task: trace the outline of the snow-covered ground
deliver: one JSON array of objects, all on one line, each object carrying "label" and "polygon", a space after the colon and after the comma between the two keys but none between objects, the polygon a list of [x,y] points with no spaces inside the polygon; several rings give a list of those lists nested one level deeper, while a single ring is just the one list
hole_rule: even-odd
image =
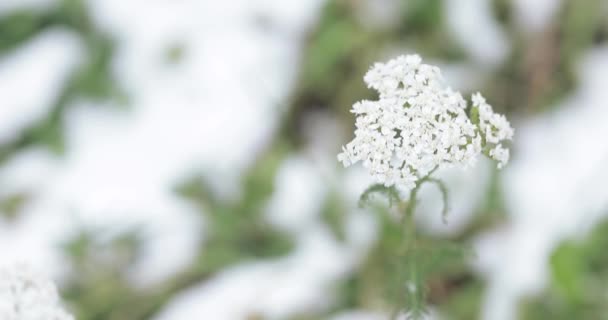
[{"label": "snow-covered ground", "polygon": [[[48,31],[32,40],[16,52],[10,53],[0,61],[0,95],[3,101],[0,110],[0,145],[13,140],[26,128],[45,117],[70,74],[78,64],[81,57],[81,51],[80,44],[75,36],[66,30],[57,29]],[[44,54],[44,59],[40,58],[40,53]]]},{"label": "snow-covered ground", "polygon": [[[80,227],[142,226],[146,236],[145,257],[133,274],[137,283],[149,283],[163,279],[189,262],[199,241],[200,215],[186,202],[173,193],[174,187],[193,173],[207,174],[221,195],[236,196],[239,177],[274,134],[284,105],[280,100],[286,96],[297,69],[301,37],[313,22],[320,5],[319,1],[302,2],[298,5],[265,1],[228,1],[219,3],[203,1],[158,2],[153,4],[146,1],[103,1],[89,2],[95,23],[118,38],[118,51],[113,72],[129,93],[132,104],[126,109],[110,105],[101,105],[84,100],[75,103],[66,116],[66,154],[59,158],[42,150],[25,150],[14,156],[0,172],[3,195],[26,192],[33,197],[24,210],[24,217],[13,225],[1,225],[0,242],[3,259],[28,260],[48,267],[51,273],[61,273],[62,259],[54,247]],[[0,112],[0,141],[10,141],[25,127],[46,115],[64,77],[77,65],[80,56],[79,39],[73,34],[59,30],[44,33],[2,60],[0,67],[0,92],[3,102]],[[183,59],[176,63],[167,63],[167,51],[176,46],[182,47]],[[276,32],[269,32],[255,25],[261,15],[276,25]],[[172,252],[172,259],[165,259],[164,252]]]},{"label": "snow-covered ground", "polygon": [[608,46],[592,50],[583,60],[579,69],[580,85],[578,90],[560,103],[555,112],[518,125],[514,159],[504,171],[505,202],[512,221],[502,229],[480,238],[479,245],[480,268],[489,275],[490,286],[486,298],[485,319],[515,319],[515,306],[521,294],[533,292],[546,284],[548,259],[552,250],[562,240],[568,237],[583,237],[608,209],[608,190],[604,185],[608,178],[608,145],[605,140],[608,135],[608,108],[605,103],[608,96],[605,85],[605,76],[608,72]]},{"label": "snow-covered ground", "polygon": [[[37,147],[21,151],[0,168],[0,196],[24,192],[32,195],[21,219],[13,223],[0,222],[0,262],[26,260],[47,268],[49,273],[59,278],[66,262],[55,246],[81,227],[144,227],[146,251],[133,275],[133,282],[142,286],[162,280],[190,262],[205,224],[192,206],[172,192],[175,185],[195,172],[204,174],[220,194],[230,199],[239,193],[239,177],[274,135],[298,66],[299,53],[306,31],[315,21],[323,0],[294,1],[268,0],[200,1],[90,0],[94,21],[118,40],[118,52],[113,71],[130,95],[132,104],[127,109],[80,100],[69,111],[66,124],[67,150],[61,158]],[[555,113],[517,124],[514,159],[504,171],[504,184],[511,221],[507,226],[479,238],[477,269],[487,277],[490,285],[484,310],[484,320],[514,319],[515,302],[524,293],[541,287],[546,279],[546,257],[561,238],[583,233],[607,206],[608,192],[600,184],[608,179],[606,129],[608,92],[603,87],[602,76],[608,74],[608,47],[591,52],[580,66],[581,86],[572,96],[562,102]],[[178,295],[156,319],[161,320],[191,319],[192,313],[212,319],[243,319],[245,315],[259,313],[275,320],[298,311],[326,306],[332,300],[326,294],[331,283],[354,270],[374,238],[374,221],[355,208],[358,195],[369,181],[357,170],[336,173],[333,151],[327,148],[327,137],[314,135],[318,132],[333,132],[334,123],[317,119],[311,125],[311,141],[315,148],[292,155],[281,165],[277,179],[278,190],[268,203],[268,219],[278,227],[296,234],[296,249],[285,258],[233,266],[207,282]],[[0,60],[0,143],[13,140],[23,129],[47,114],[63,80],[82,60],[81,40],[70,32],[59,29],[46,32]],[[500,64],[510,51],[499,25],[491,19],[489,0],[472,0],[463,6],[459,1],[447,1],[446,12],[453,33],[476,63],[487,69]],[[425,228],[448,233],[462,227],[482,198],[492,170],[485,162],[473,171],[444,173],[452,190],[450,224],[444,226],[438,214],[420,222]],[[329,183],[343,185],[344,195],[354,205],[346,227],[346,242],[337,242],[317,215]],[[540,31],[559,1],[516,1],[520,21]],[[52,0],[9,1],[0,1],[0,14],[19,7],[54,5]],[[439,211],[436,191],[428,189],[422,210]],[[336,319],[381,319],[381,315],[355,311],[339,315]],[[182,61],[168,64],[165,54],[177,45],[184,51]],[[457,65],[446,69],[463,71],[454,77],[472,78],[470,66]],[[261,16],[271,22],[270,31],[255,24]],[[172,259],[166,259],[165,252],[172,252]],[[479,37],[467,36],[479,30]]]}]

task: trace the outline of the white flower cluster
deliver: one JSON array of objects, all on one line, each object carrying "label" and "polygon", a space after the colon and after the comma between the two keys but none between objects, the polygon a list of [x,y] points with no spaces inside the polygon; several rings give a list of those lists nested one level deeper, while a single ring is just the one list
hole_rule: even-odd
[{"label": "white flower cluster", "polygon": [[485,141],[486,145],[491,148],[489,151],[489,156],[498,162],[498,168],[502,168],[509,161],[509,150],[503,147],[501,143],[506,140],[512,140],[514,132],[508,121],[504,115],[494,113],[491,106],[487,103],[485,99],[480,93],[477,93],[472,96],[473,108],[476,108],[479,116],[479,129]]},{"label": "white flower cluster", "polygon": [[338,155],[338,160],[347,166],[360,161],[379,182],[387,186],[395,185],[405,189],[415,188],[417,182],[438,167],[459,165],[464,167],[473,166],[486,143],[491,143],[495,148],[489,151],[490,157],[499,161],[500,168],[508,161],[508,150],[503,148],[499,141],[512,138],[513,131],[505,117],[493,113],[491,108],[479,94],[474,95],[474,106],[479,109],[479,123],[473,123],[467,114],[467,103],[459,92],[455,91],[444,85],[439,68],[423,63],[418,55],[400,56],[385,63],[376,63],[363,78],[368,86],[379,92],[379,101],[363,101],[355,103],[351,111],[357,116],[355,138],[343,148],[343,152]]},{"label": "white flower cluster", "polygon": [[5,320],[73,320],[73,317],[61,308],[59,296],[56,288],[52,282],[31,271],[29,267],[20,265],[0,269],[0,319]]}]

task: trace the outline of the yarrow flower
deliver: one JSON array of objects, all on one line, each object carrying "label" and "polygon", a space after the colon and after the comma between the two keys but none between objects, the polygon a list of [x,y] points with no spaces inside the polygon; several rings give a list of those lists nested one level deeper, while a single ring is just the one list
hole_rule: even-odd
[{"label": "yarrow flower", "polygon": [[56,288],[52,282],[42,277],[34,272],[26,266],[13,266],[0,269],[0,319],[5,320],[71,320],[75,319],[61,307],[58,293]]},{"label": "yarrow flower", "polygon": [[479,93],[475,93],[472,97],[473,107],[477,111],[479,118],[479,129],[489,149],[489,156],[498,162],[498,168],[502,168],[509,161],[509,150],[504,148],[501,143],[503,140],[512,140],[514,132],[508,121],[504,115],[494,113],[491,106],[486,101],[484,97]]},{"label": "yarrow flower", "polygon": [[363,78],[368,87],[378,91],[379,99],[375,101],[364,100],[354,104],[351,111],[356,115],[355,138],[345,146],[337,159],[347,167],[360,161],[376,180],[388,187],[393,185],[406,189],[413,189],[419,180],[424,178],[437,168],[454,166],[469,167],[476,163],[480,154],[484,152],[497,162],[500,169],[509,161],[509,151],[500,143],[506,140],[512,140],[513,130],[505,117],[494,113],[491,107],[479,93],[474,94],[472,111],[476,112],[477,117],[470,117],[467,113],[467,103],[460,93],[444,85],[439,67],[423,64],[419,55],[398,56],[386,63],[376,63]]}]

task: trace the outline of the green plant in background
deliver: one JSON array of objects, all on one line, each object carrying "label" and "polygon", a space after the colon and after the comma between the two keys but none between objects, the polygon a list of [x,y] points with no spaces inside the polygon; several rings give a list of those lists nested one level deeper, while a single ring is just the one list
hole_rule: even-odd
[{"label": "green plant in background", "polygon": [[608,258],[605,250],[608,246],[608,222],[605,221],[595,227],[588,236],[580,240],[571,240],[565,241],[554,251],[550,260],[550,282],[548,288],[536,297],[532,297],[525,302],[521,311],[521,319],[530,320],[549,318],[559,320],[563,319],[600,320],[608,319]]},{"label": "green plant in background", "polygon": [[53,101],[48,116],[41,121],[28,128],[15,140],[5,145],[0,145],[0,163],[19,150],[32,145],[41,144],[56,152],[62,152],[64,148],[63,137],[63,118],[66,110],[76,99],[85,98],[100,100],[109,99],[124,101],[126,96],[113,77],[110,64],[113,58],[114,50],[114,41],[107,35],[96,27],[92,21],[85,2],[80,0],[62,0],[49,11],[21,11],[13,12],[5,16],[0,16],[0,57],[44,32],[53,28],[65,28],[76,33],[82,41],[84,49],[84,62],[78,66],[63,86],[55,101]]},{"label": "green plant in background", "polygon": [[119,235],[110,241],[100,242],[100,237],[106,238],[102,229],[85,232],[71,240],[66,246],[75,276],[71,278],[65,291],[67,300],[73,304],[77,318],[81,320],[92,320],[113,319],[118,320],[149,319],[159,312],[175,295],[193,285],[206,281],[226,268],[237,264],[255,260],[280,257],[290,252],[293,246],[293,240],[291,236],[275,229],[265,220],[264,209],[273,189],[275,172],[288,150],[278,138],[275,146],[262,155],[243,177],[241,198],[225,200],[214,194],[211,188],[207,187],[202,177],[193,177],[177,187],[175,191],[199,207],[205,224],[204,238],[201,242],[193,263],[171,277],[152,287],[136,288],[130,285],[128,279],[128,272],[133,266],[141,246],[141,238],[137,229]]},{"label": "green plant in background", "polygon": [[[442,1],[402,1],[400,16],[393,25],[379,29],[362,25],[358,19],[362,5],[353,2],[336,0],[328,2],[306,47],[299,81],[292,98],[293,106],[285,123],[285,135],[296,136],[295,141],[301,141],[298,121],[308,112],[323,108],[333,115],[339,116],[344,123],[352,123],[352,114],[348,114],[346,106],[354,100],[372,97],[361,83],[360,77],[372,62],[385,57],[383,52],[394,50],[414,50],[428,57],[451,62],[463,62],[471,59],[449,34]],[[550,23],[537,33],[530,33],[520,25],[511,0],[492,0],[493,16],[505,32],[512,49],[502,65],[484,75],[482,91],[488,93],[489,99],[499,105],[498,110],[508,114],[533,115],[555,106],[578,85],[574,69],[581,54],[596,46],[605,44],[608,32],[607,11],[600,8],[602,0],[563,1]],[[306,317],[301,319],[325,319],[330,315],[349,309],[387,310],[385,295],[381,294],[389,284],[396,282],[387,270],[402,230],[389,215],[380,214],[379,236],[364,263],[354,274],[338,284],[336,296],[341,297],[334,308],[318,317]],[[428,301],[449,319],[478,319],[485,283],[466,266],[459,266],[457,261],[438,263],[454,267],[431,275],[428,280]],[[504,208],[499,174],[495,171],[481,205],[470,224],[448,240],[465,243],[481,233],[504,222]],[[332,228],[340,231],[339,220],[348,212],[325,211]],[[324,66],[315,77],[309,76],[309,66],[324,58]],[[338,25],[345,30],[332,41],[321,41]],[[438,236],[419,234],[419,237],[438,240]],[[329,208],[343,210],[335,201]],[[312,79],[332,79],[322,82]]]},{"label": "green plant in background", "polygon": [[[338,158],[346,167],[358,162],[380,183],[371,187],[361,195],[364,202],[371,192],[385,192],[391,203],[396,200],[400,208],[403,236],[393,253],[399,261],[397,268],[391,271],[400,276],[394,283],[397,289],[392,292],[390,299],[395,301],[391,318],[396,319],[402,311],[411,319],[421,319],[426,312],[426,272],[432,269],[438,253],[448,253],[445,247],[428,247],[420,245],[416,237],[414,214],[417,206],[420,187],[426,183],[436,184],[443,195],[444,206],[443,216],[447,215],[448,197],[447,188],[441,180],[433,177],[433,173],[439,168],[468,167],[475,165],[481,153],[498,162],[498,168],[502,168],[509,160],[509,151],[502,144],[512,139],[514,131],[505,117],[493,112],[492,108],[479,93],[474,94],[470,109],[460,93],[449,88],[443,82],[439,68],[424,63],[418,55],[398,56],[386,63],[376,63],[366,74],[364,79],[368,86],[379,92],[379,101],[365,100],[355,103],[351,111],[356,115],[355,138],[344,147]],[[405,201],[401,199],[401,194],[409,194]]]},{"label": "green plant in background", "polygon": [[[408,317],[414,319],[421,319],[428,311],[428,303],[439,302],[441,291],[446,288],[437,288],[445,284],[434,281],[442,277],[450,278],[457,281],[469,278],[466,265],[467,259],[472,256],[470,250],[466,245],[448,240],[444,240],[418,233],[415,226],[414,217],[417,200],[417,192],[424,182],[437,183],[444,188],[441,181],[429,178],[419,184],[417,188],[412,191],[407,201],[403,201],[394,187],[388,188],[381,185],[375,185],[369,188],[362,196],[364,203],[369,204],[369,197],[374,193],[383,194],[389,201],[389,210],[377,210],[380,215],[380,224],[381,236],[362,268],[363,277],[357,280],[364,289],[361,291],[371,293],[375,296],[367,298],[374,303],[368,307],[386,310],[393,310],[392,318],[396,318],[404,310]],[[444,194],[447,198],[447,190],[443,189]],[[397,205],[390,206],[391,202]]]}]

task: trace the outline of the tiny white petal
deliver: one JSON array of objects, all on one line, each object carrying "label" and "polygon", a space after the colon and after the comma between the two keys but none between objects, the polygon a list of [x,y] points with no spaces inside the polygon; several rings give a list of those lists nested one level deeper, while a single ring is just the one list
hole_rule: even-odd
[{"label": "tiny white petal", "polygon": [[61,320],[73,320],[74,318],[63,309],[60,304],[60,299],[54,284],[31,270],[28,266],[22,265],[17,265],[13,266],[0,268],[0,319],[13,320],[38,319]]}]

